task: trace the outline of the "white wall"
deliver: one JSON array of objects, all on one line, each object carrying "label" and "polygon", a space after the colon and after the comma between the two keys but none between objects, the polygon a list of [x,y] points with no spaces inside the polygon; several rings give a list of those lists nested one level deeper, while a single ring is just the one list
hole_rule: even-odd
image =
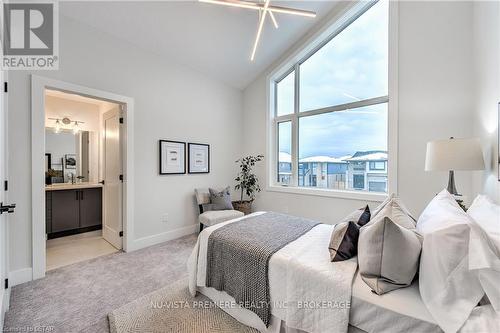
[{"label": "white wall", "polygon": [[[447,173],[428,173],[424,171],[425,150],[427,141],[453,136],[458,137],[468,137],[472,135],[473,81],[472,83],[472,4],[468,2],[423,2],[401,2],[399,6],[399,80],[398,84],[399,96],[399,156],[398,179],[399,194],[411,211],[418,215],[432,197],[447,185]],[[352,210],[362,205],[361,201],[263,191],[256,202],[256,209],[274,210],[317,219],[330,223],[335,223]],[[244,145],[247,153],[264,153],[266,149],[266,75],[273,70],[275,65],[285,60],[281,58],[244,91]],[[472,192],[471,175],[458,172],[457,177],[458,190],[470,198]],[[261,180],[265,180],[265,167],[262,163],[258,173]],[[299,42],[295,48],[300,49],[303,45]]]},{"label": "white wall", "polygon": [[[97,132],[99,129],[99,122],[100,110],[99,105],[93,104],[51,96],[46,94],[45,99],[45,127],[55,127],[55,120],[49,119],[50,118],[62,119],[62,118],[66,117],[73,121],[80,121],[84,123],[79,123],[79,127],[81,130]],[[62,128],[72,129],[73,123],[67,126],[61,123]]]},{"label": "white wall", "polygon": [[[194,202],[193,189],[199,186],[214,186],[231,184],[236,172],[235,159],[241,155],[242,93],[238,90],[213,80],[188,68],[174,64],[164,57],[157,56],[137,48],[127,43],[61,16],[60,25],[60,71],[37,72],[36,74],[111,92],[135,98],[135,195],[135,236],[140,244],[147,244],[153,241],[161,241],[167,232],[184,228],[192,231],[197,221],[197,208]],[[12,71],[9,75],[9,162],[10,178],[9,201],[19,204],[10,221],[10,271],[16,271],[31,268],[31,195],[30,144],[30,71]],[[211,173],[207,175],[158,176],[158,138],[207,143],[211,145]],[[168,223],[161,223],[161,215],[169,213]]]},{"label": "white wall", "polygon": [[500,203],[500,183],[498,179],[498,106],[500,99],[500,3],[496,1],[489,2],[475,2],[473,16],[475,63],[475,86],[476,90],[475,103],[475,130],[474,134],[482,139],[486,168],[485,172],[477,172],[474,176],[474,193],[484,193]]}]

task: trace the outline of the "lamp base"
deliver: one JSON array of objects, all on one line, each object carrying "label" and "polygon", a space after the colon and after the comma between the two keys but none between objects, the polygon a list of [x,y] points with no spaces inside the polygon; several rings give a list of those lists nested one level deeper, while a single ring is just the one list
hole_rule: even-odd
[{"label": "lamp base", "polygon": [[456,189],[455,182],[454,172],[455,171],[451,170],[449,172],[449,179],[447,189],[449,193],[453,195],[459,196],[462,195],[458,193]]}]

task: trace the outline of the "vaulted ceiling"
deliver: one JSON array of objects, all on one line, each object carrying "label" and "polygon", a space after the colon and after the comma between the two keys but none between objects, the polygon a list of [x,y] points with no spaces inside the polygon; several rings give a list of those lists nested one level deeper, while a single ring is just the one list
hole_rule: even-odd
[{"label": "vaulted ceiling", "polygon": [[315,11],[319,14],[315,18],[311,18],[275,13],[280,28],[275,29],[270,20],[266,22],[254,63],[249,60],[258,24],[258,13],[252,10],[202,3],[195,1],[172,1],[132,2],[128,1],[98,2],[89,1],[81,2],[60,2],[61,14],[127,41],[152,52],[164,56],[171,61],[185,65],[237,88],[243,89],[334,8],[336,1],[271,1],[272,5],[286,6]]}]

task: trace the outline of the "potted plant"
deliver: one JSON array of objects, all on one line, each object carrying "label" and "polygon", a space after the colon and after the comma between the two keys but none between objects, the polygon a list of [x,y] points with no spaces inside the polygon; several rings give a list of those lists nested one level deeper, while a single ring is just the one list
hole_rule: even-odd
[{"label": "potted plant", "polygon": [[[260,187],[258,183],[258,179],[256,175],[252,173],[252,169],[256,163],[262,161],[264,157],[263,155],[259,155],[255,156],[249,155],[251,156],[244,157],[237,160],[236,163],[239,163],[240,171],[235,179],[237,183],[234,190],[239,190],[241,194],[239,201],[233,201],[233,207],[237,210],[241,211],[246,215],[251,213],[251,205],[255,198],[256,193],[261,191]],[[244,200],[245,193],[247,197],[247,200]]]}]

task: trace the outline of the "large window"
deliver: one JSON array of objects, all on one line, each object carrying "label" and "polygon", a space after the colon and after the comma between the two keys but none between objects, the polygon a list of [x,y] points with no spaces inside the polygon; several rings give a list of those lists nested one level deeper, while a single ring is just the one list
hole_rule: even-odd
[{"label": "large window", "polygon": [[[379,192],[387,192],[388,128],[388,13],[389,1],[381,1],[374,3],[365,3],[357,15],[312,53],[297,63],[282,76],[274,81],[274,125],[276,129],[277,183],[289,186],[343,190]],[[374,172],[377,178],[371,179]]]}]

